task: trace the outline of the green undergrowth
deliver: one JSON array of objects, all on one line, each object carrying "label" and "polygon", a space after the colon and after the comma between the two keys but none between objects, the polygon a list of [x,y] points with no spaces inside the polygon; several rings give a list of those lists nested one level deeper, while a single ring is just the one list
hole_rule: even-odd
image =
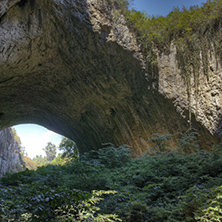
[{"label": "green undergrowth", "polygon": [[132,154],[128,146],[115,147],[111,144],[107,144],[104,148],[86,153],[77,160],[71,161],[65,165],[49,165],[40,167],[36,170],[27,170],[19,173],[7,174],[0,181],[0,221],[123,221],[127,222],[166,221],[221,221],[222,211],[222,145],[213,146],[212,152],[200,150],[197,144],[197,133],[188,131],[184,134],[177,134],[180,147],[170,147],[168,141],[173,135],[169,134],[165,135],[156,134],[150,139],[155,144],[150,152],[139,158],[131,158]]}]

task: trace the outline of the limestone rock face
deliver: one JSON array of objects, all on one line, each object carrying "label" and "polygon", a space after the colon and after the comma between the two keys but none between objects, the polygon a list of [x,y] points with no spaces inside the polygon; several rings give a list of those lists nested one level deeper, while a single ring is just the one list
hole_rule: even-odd
[{"label": "limestone rock face", "polygon": [[10,173],[14,172],[18,172],[22,170],[23,170],[23,162],[21,158],[20,151],[20,150],[17,143],[14,138],[13,134],[10,128],[8,128],[1,131],[0,132],[0,177],[4,175],[6,172],[10,172]]},{"label": "limestone rock face", "polygon": [[[196,120],[201,123],[213,134],[217,134],[222,139],[222,71],[221,62],[216,58],[216,54],[212,44],[212,48],[209,52],[209,76],[204,75],[203,68],[202,66],[199,72],[198,84],[196,87],[195,82],[193,76],[191,79],[191,97],[190,101],[191,111],[194,115]],[[188,110],[189,106],[187,90],[187,87],[185,82],[181,75],[181,72],[177,65],[176,54],[176,48],[174,44],[171,45],[170,53],[166,55],[163,53],[158,56],[159,75],[158,80],[158,91],[162,94],[167,98],[171,99],[177,108],[177,109],[183,116],[185,110]]]},{"label": "limestone rock face", "polygon": [[[81,152],[100,148],[102,143],[111,142],[117,145],[126,144],[131,145],[134,152],[138,154],[145,152],[149,146],[146,141],[153,133],[173,133],[179,130],[185,130],[188,126],[187,121],[177,112],[171,100],[167,99],[157,91],[148,89],[149,82],[146,82],[143,57],[134,36],[127,27],[123,16],[120,15],[116,6],[104,0],[25,0],[18,1],[4,0],[0,7],[0,123],[0,127],[3,128],[21,123],[35,123],[46,127],[74,140],[77,144]],[[196,124],[204,145],[209,146],[217,140],[197,122]]]}]

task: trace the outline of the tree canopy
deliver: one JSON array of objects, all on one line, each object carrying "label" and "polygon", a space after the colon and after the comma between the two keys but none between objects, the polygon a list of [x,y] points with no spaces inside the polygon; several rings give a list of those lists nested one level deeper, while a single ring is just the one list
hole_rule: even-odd
[{"label": "tree canopy", "polygon": [[64,137],[63,137],[61,142],[59,146],[59,150],[63,151],[62,155],[63,157],[72,158],[78,158],[79,156],[79,154],[77,146],[75,142],[68,138]]},{"label": "tree canopy", "polygon": [[51,162],[56,156],[57,151],[55,150],[57,150],[56,145],[51,143],[52,142],[48,142],[47,146],[44,148],[43,149],[45,152],[46,153],[47,161],[50,161]]}]

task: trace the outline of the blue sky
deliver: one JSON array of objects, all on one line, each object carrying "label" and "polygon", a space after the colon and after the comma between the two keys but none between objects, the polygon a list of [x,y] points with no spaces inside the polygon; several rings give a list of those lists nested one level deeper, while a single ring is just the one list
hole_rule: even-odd
[{"label": "blue sky", "polygon": [[[23,124],[14,127],[16,130],[20,138],[21,138],[22,146],[24,146],[28,155],[32,158],[36,155],[46,155],[42,149],[46,146],[48,142],[52,142],[58,146],[61,140],[61,136],[47,129],[37,125],[29,124]],[[190,6],[197,5],[201,6],[203,2],[207,2],[200,0],[133,0],[135,1],[130,5],[137,10],[141,11],[145,11],[148,15],[153,16],[151,15],[158,16],[164,16],[168,15],[170,11],[172,11],[175,6],[181,8],[184,4],[188,9]]]},{"label": "blue sky", "polygon": [[137,10],[141,11],[145,11],[148,15],[153,16],[151,15],[158,16],[164,16],[168,15],[170,11],[172,11],[174,7],[179,7],[180,9],[183,5],[187,7],[188,8],[191,6],[197,5],[202,6],[202,3],[204,3],[207,1],[199,0],[134,0],[131,6]]},{"label": "blue sky", "polygon": [[16,129],[17,133],[21,140],[22,144],[25,148],[25,152],[27,152],[29,157],[33,158],[37,155],[41,155],[45,156],[45,152],[41,148],[45,148],[48,142],[51,142],[57,146],[58,146],[62,139],[62,136],[51,131],[41,126],[34,124],[22,124],[20,125],[14,126],[12,127]]}]

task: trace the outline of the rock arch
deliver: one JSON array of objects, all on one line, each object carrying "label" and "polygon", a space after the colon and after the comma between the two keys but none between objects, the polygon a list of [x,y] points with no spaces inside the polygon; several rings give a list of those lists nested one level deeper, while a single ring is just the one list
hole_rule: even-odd
[{"label": "rock arch", "polygon": [[[117,14],[116,9],[104,1],[92,0],[3,0],[0,7],[0,125],[1,129],[15,124],[26,123],[34,123],[39,124],[75,140],[81,152],[100,147],[101,143],[111,142],[117,145],[125,143],[131,145],[135,153],[143,153],[147,148],[146,139],[155,132],[168,133],[187,128],[187,122],[176,112],[172,103],[155,90],[148,89],[152,84],[146,80],[142,55],[134,37],[127,27],[123,17]],[[209,145],[216,140],[201,125],[197,123],[203,138],[203,143]]]}]

